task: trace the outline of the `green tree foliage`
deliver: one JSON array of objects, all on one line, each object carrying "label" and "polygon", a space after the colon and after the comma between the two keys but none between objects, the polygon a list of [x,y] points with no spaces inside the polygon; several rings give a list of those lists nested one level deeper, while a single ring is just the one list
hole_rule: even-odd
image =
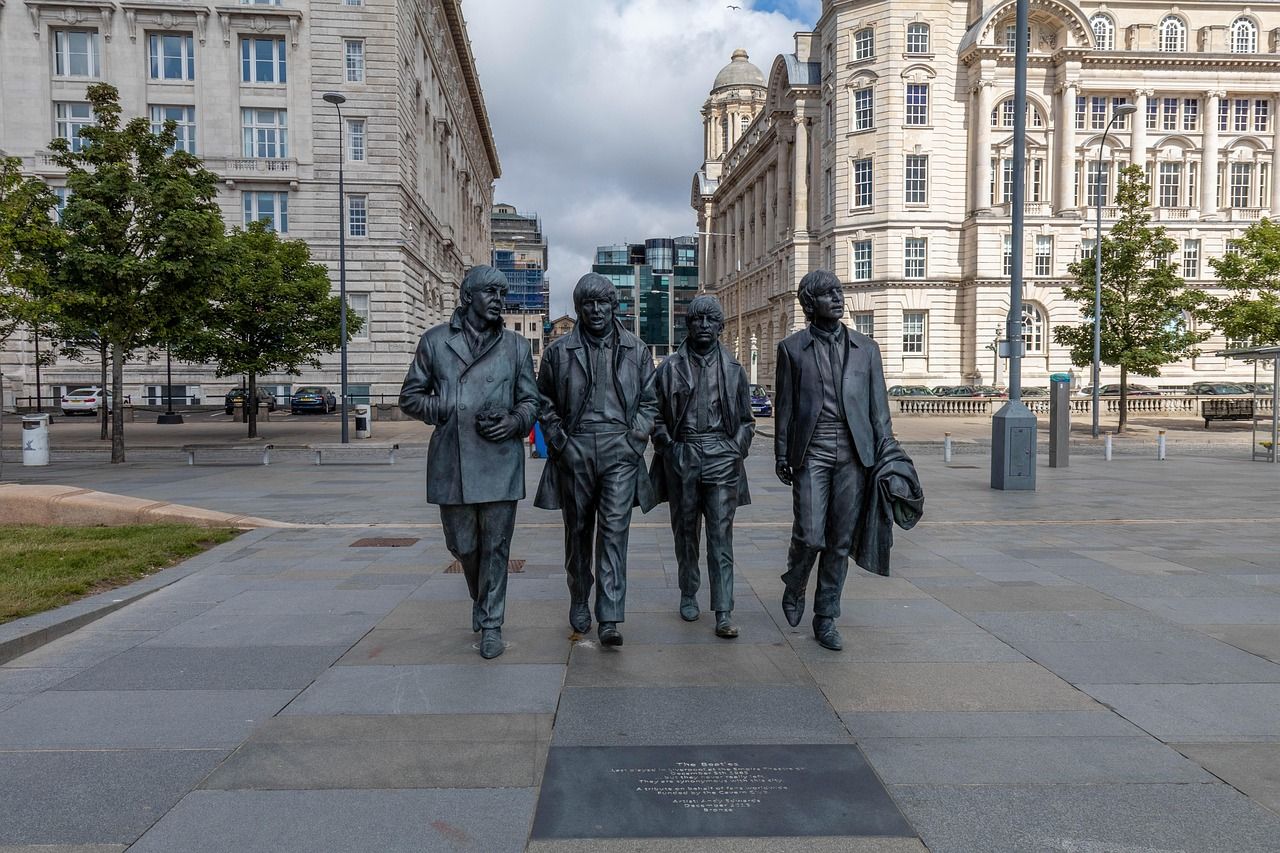
[{"label": "green tree foliage", "polygon": [[159,134],[152,132],[148,118],[136,117],[122,124],[118,93],[110,84],[97,83],[86,90],[96,121],[81,131],[82,143],[78,152],[63,138],[50,141],[56,163],[66,168],[69,197],[61,219],[68,238],[52,276],[61,318],[79,329],[92,329],[109,349],[112,365],[112,462],[125,462],[123,365],[135,350],[164,340],[208,301],[207,283],[218,280],[224,236],[220,211],[215,202],[217,176],[203,168],[196,156],[175,149],[175,125],[170,121]]},{"label": "green tree foliage", "polygon": [[[1150,190],[1141,167],[1134,165],[1122,170],[1115,199],[1121,215],[1100,246],[1102,262],[1101,362],[1120,369],[1121,386],[1119,432],[1127,427],[1128,375],[1158,376],[1161,366],[1195,355],[1197,344],[1208,336],[1188,329],[1186,314],[1197,309],[1204,299],[1202,292],[1187,288],[1173,259],[1178,244],[1160,227],[1151,227],[1148,206]],[[1083,323],[1059,326],[1053,330],[1056,343],[1070,348],[1073,363],[1079,366],[1091,365],[1093,356],[1095,296],[1095,258],[1089,254],[1068,267],[1075,282],[1064,287],[1064,294],[1079,305]]]},{"label": "green tree foliage", "polygon": [[[252,223],[245,230],[234,229],[226,240],[225,276],[199,330],[174,349],[181,357],[214,363],[220,376],[243,374],[247,376],[246,401],[249,438],[257,437],[257,377],[266,373],[281,372],[297,375],[303,365],[320,368],[319,355],[340,348],[340,298],[330,295],[330,282],[325,266],[311,262],[308,245],[301,241],[282,240],[261,221]],[[359,330],[362,320],[348,311],[348,336]]]},{"label": "green tree foliage", "polygon": [[49,307],[41,301],[48,289],[49,271],[47,262],[62,246],[64,234],[52,217],[57,198],[43,181],[21,175],[21,161],[17,158],[2,158],[0,162],[0,346],[20,325],[29,328],[39,325],[45,331]]},{"label": "green tree foliage", "polygon": [[1248,228],[1231,252],[1220,258],[1210,259],[1209,263],[1226,295],[1207,297],[1200,316],[1222,331],[1229,341],[1249,341],[1257,345],[1280,343],[1280,225],[1267,218]]}]

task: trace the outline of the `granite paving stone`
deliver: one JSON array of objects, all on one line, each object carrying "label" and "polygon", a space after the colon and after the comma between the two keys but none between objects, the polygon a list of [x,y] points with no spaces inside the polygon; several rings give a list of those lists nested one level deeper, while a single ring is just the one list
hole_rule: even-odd
[{"label": "granite paving stone", "polygon": [[37,845],[0,845],[0,853],[124,853],[126,846],[115,844],[88,844],[48,845],[41,844]]},{"label": "granite paving stone", "polygon": [[582,839],[532,840],[527,849],[528,853],[929,853],[918,839],[872,837],[836,837],[808,836],[803,838],[760,837],[752,838],[724,838],[600,839]]},{"label": "granite paving stone", "polygon": [[206,613],[159,634],[149,642],[151,646],[200,647],[210,648],[313,645],[328,646],[355,642],[376,624],[378,616],[369,614],[339,615],[315,614],[274,616],[220,615]]},{"label": "granite paving stone", "polygon": [[1160,617],[1185,625],[1225,624],[1234,625],[1280,625],[1280,596],[1255,590],[1248,594],[1236,597],[1183,598],[1179,597],[1133,598],[1134,604]]},{"label": "granite paving stone", "polygon": [[1122,684],[1280,682],[1280,665],[1206,637],[1198,639],[1173,639],[1138,641],[1086,642],[1022,642],[1017,644],[1018,650],[1071,683]]},{"label": "granite paving stone", "polygon": [[808,668],[834,708],[838,711],[1002,711],[1089,710],[1097,707],[1093,700],[1036,664],[1027,663],[807,663]]},{"label": "granite paving stone", "polygon": [[939,601],[958,612],[1078,611],[1117,610],[1130,610],[1132,606],[1086,587],[1040,586],[997,586],[993,589],[936,589],[932,594]]},{"label": "granite paving stone", "polygon": [[308,590],[274,591],[254,590],[241,593],[216,606],[207,614],[211,617],[232,616],[290,616],[310,614],[346,615],[365,614],[386,614],[405,597],[405,590],[393,589],[389,590]]},{"label": "granite paving stone", "polygon": [[1267,659],[1280,664],[1280,625],[1250,625],[1246,626],[1232,625],[1196,625],[1196,630],[1235,647]]},{"label": "granite paving stone", "polygon": [[861,738],[937,738],[1120,737],[1132,738],[1142,736],[1144,732],[1118,715],[1098,706],[1097,710],[1085,711],[986,712],[844,712],[839,715],[853,736]]},{"label": "granite paving stone", "polygon": [[779,639],[775,644],[761,645],[722,643],[718,645],[652,645],[624,646],[620,651],[601,647],[593,641],[580,642],[574,646],[566,679],[566,685],[604,687],[782,684],[810,684],[809,675],[789,647]]},{"label": "granite paving stone", "polygon": [[1164,742],[1193,742],[1203,740],[1280,740],[1280,684],[1158,684],[1154,685],[1082,684],[1078,687]]},{"label": "granite paving stone", "polygon": [[840,628],[845,643],[843,650],[834,653],[814,642],[811,630],[802,625],[800,629],[789,632],[787,636],[796,654],[803,660],[817,663],[846,662],[1026,662],[1026,656],[987,633],[972,627],[968,629],[937,631],[930,629]]},{"label": "granite paving stone", "polygon": [[157,631],[113,631],[95,630],[96,625],[92,624],[71,634],[51,642],[0,666],[0,671],[22,668],[86,668],[148,641],[162,633]]},{"label": "granite paving stone", "polygon": [[707,602],[703,601],[700,617],[695,622],[685,622],[674,608],[664,613],[650,613],[641,618],[637,617],[625,623],[625,651],[629,653],[633,647],[643,645],[741,645],[776,644],[781,640],[778,627],[768,613],[761,609],[734,612],[731,618],[740,631],[739,638],[729,641],[714,635],[715,614],[707,609]]},{"label": "granite paving stone", "polygon": [[284,688],[303,689],[347,650],[347,646],[289,646],[210,648],[185,648],[161,646],[141,646],[128,650],[57,685],[56,690],[244,690]]},{"label": "granite paving stone", "polygon": [[[385,665],[474,664],[478,655],[479,635],[471,632],[469,626],[454,625],[447,628],[438,628],[432,631],[376,628],[367,634],[337,662],[342,665]],[[570,628],[535,628],[503,625],[504,650],[502,664],[567,664],[572,645]]]},{"label": "granite paving stone", "polygon": [[1097,642],[1115,640],[1159,640],[1196,638],[1193,629],[1177,625],[1159,617],[1140,610],[1132,609],[1121,611],[1017,612],[970,612],[965,615],[979,626],[1002,640],[1015,646],[1024,642],[1050,641],[1073,642]]},{"label": "granite paving stone", "polygon": [[56,667],[0,667],[0,694],[28,694],[48,689],[76,675],[80,670],[76,668]]},{"label": "granite paving stone", "polygon": [[477,663],[468,665],[376,666],[340,666],[329,669],[284,710],[284,714],[416,714],[490,713],[554,713],[565,672],[564,665],[540,664],[505,664],[479,661],[477,654]]},{"label": "granite paving stone", "polygon": [[1180,743],[1171,745],[1188,758],[1274,812],[1280,815],[1280,743]]}]

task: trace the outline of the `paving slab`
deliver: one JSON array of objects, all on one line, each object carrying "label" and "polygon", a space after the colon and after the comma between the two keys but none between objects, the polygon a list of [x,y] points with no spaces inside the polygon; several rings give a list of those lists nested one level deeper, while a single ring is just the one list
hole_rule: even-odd
[{"label": "paving slab", "polygon": [[1280,625],[1280,596],[1255,590],[1251,594],[1238,597],[1219,597],[1197,598],[1169,597],[1133,598],[1134,604],[1170,621],[1187,625],[1221,624],[1226,625]]},{"label": "paving slab", "polygon": [[[378,629],[437,631],[460,629],[469,632],[471,621],[471,601],[452,601],[405,599],[378,622]],[[507,604],[504,620],[504,631],[515,628],[559,626],[567,626],[568,602],[566,593],[565,602],[534,600]]]},{"label": "paving slab", "polygon": [[575,644],[566,678],[567,685],[607,687],[779,684],[810,684],[808,672],[780,637],[775,644],[761,645],[723,643],[715,645],[653,645],[625,646],[618,650],[601,646],[590,639]]},{"label": "paving slab", "polygon": [[1203,743],[1193,744],[1182,743],[1171,746],[1241,792],[1280,815],[1280,743]]},{"label": "paving slab", "polygon": [[0,694],[29,694],[48,689],[75,676],[81,670],[77,668],[55,667],[0,667]]},{"label": "paving slab", "polygon": [[303,689],[347,650],[347,646],[278,646],[266,647],[190,648],[141,646],[133,648],[56,685],[56,690],[208,690]]},{"label": "paving slab", "polygon": [[954,610],[961,612],[1079,611],[1126,611],[1132,609],[1130,605],[1083,586],[1003,586],[997,584],[994,589],[937,589],[932,591],[933,597]]},{"label": "paving slab", "polygon": [[1038,665],[1029,663],[808,663],[808,668],[836,711],[1056,711],[1097,709],[1093,700]]},{"label": "paving slab", "polygon": [[1088,711],[989,712],[841,712],[841,719],[855,738],[1007,738],[1047,737],[1060,738],[1138,737],[1146,734],[1118,715],[1098,706],[1096,710]]},{"label": "paving slab", "polygon": [[209,617],[234,616],[290,616],[312,614],[341,615],[374,614],[384,615],[392,610],[408,593],[402,589],[379,590],[321,590],[299,589],[286,591],[254,590],[239,593],[208,611]]},{"label": "paving slab", "polygon": [[108,844],[92,844],[48,845],[40,844],[38,845],[0,845],[0,853],[123,853],[126,849],[126,845]]},{"label": "paving slab", "polygon": [[436,714],[473,713],[551,713],[555,710],[565,671],[565,666],[546,664],[507,664],[480,661],[472,665],[379,666],[343,666],[330,668],[281,713],[288,714]]},{"label": "paving slab", "polygon": [[35,649],[0,666],[0,672],[12,669],[34,667],[72,668],[79,669],[89,667],[145,642],[159,635],[160,631],[117,631],[95,630],[97,625],[91,625]]},{"label": "paving slab", "polygon": [[1235,647],[1267,659],[1280,664],[1280,625],[1212,625],[1196,625],[1196,630]]},{"label": "paving slab", "polygon": [[1079,688],[1164,742],[1192,742],[1204,740],[1280,740],[1280,684],[1226,684],[1098,685],[1080,684]]},{"label": "paving slab", "polygon": [[532,840],[527,848],[528,853],[929,853],[919,839],[897,838],[843,837],[808,836],[803,838],[759,837],[755,838],[733,837],[710,838],[614,839],[609,838]]},{"label": "paving slab", "polygon": [[1028,659],[1021,653],[988,633],[974,628],[943,631],[929,629],[879,628],[840,628],[844,641],[844,650],[834,652],[819,645],[813,640],[812,631],[802,625],[800,629],[794,629],[786,633],[793,649],[801,660],[819,663],[846,662],[1024,662]]},{"label": "paving slab", "polygon": [[[433,630],[390,629],[377,628],[367,634],[337,662],[341,665],[391,665],[470,664],[479,660],[479,634],[471,632],[470,626],[454,625]],[[572,644],[570,628],[533,628],[507,625],[503,627],[504,652],[501,658],[503,664],[567,664]]]},{"label": "paving slab", "polygon": [[316,614],[273,616],[223,615],[204,613],[156,636],[148,642],[153,646],[204,647],[212,648],[309,645],[326,646],[354,643],[378,622],[377,614],[332,615]]},{"label": "paving slab", "polygon": [[314,853],[323,850],[377,851],[381,853],[475,853],[518,853],[522,851],[536,796],[534,788],[460,789],[277,791],[193,791],[130,848],[131,853]]},{"label": "paving slab", "polygon": [[1192,639],[1197,636],[1192,629],[1174,624],[1158,616],[1138,610],[1118,611],[1022,612],[970,612],[965,615],[982,628],[1015,647],[1025,642],[1050,641],[1073,642],[1096,642],[1116,640],[1145,640]]}]

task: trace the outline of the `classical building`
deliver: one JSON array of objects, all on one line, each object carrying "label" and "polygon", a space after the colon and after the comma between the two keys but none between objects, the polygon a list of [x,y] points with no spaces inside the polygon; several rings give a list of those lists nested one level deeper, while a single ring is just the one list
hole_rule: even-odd
[{"label": "classical building", "polygon": [[[1004,382],[1003,367],[991,351],[1009,306],[1015,27],[1014,0],[827,0],[814,32],[796,34],[795,52],[775,57],[766,80],[739,51],[717,78],[704,108],[705,162],[693,180],[691,200],[706,238],[702,280],[723,298],[741,358],[752,335],[760,341],[761,382],[771,382],[775,343],[804,323],[794,291],[807,270],[827,266],[845,281],[849,324],[878,339],[891,383]],[[1105,234],[1118,215],[1111,203],[1119,170],[1136,161],[1150,177],[1154,219],[1177,241],[1184,277],[1192,285],[1212,290],[1211,258],[1222,255],[1253,221],[1280,214],[1280,181],[1273,180],[1280,137],[1276,76],[1280,69],[1280,7],[1201,0],[1176,4],[1150,0],[1078,4],[1069,0],[1031,0],[1025,250],[1024,383],[1046,386],[1048,373],[1070,370],[1069,354],[1052,340],[1053,326],[1081,322],[1079,308],[1061,295],[1068,267],[1094,244],[1094,206],[1102,202]],[[1176,389],[1202,378],[1245,377],[1248,368],[1208,354],[1167,367],[1150,384]],[[1116,105],[1135,104],[1138,113],[1118,121],[1103,145],[1102,136]],[[1216,335],[1201,347],[1207,354],[1226,343]],[[1104,382],[1116,381],[1117,372],[1104,368]]]},{"label": "classical building", "polygon": [[[79,145],[78,128],[91,121],[85,86],[103,80],[119,88],[125,115],[177,121],[180,145],[198,155],[223,179],[218,197],[228,227],[264,218],[280,233],[309,243],[314,259],[330,267],[336,291],[338,227],[345,228],[349,308],[366,319],[365,328],[350,346],[349,382],[353,397],[397,393],[417,338],[426,327],[449,317],[465,268],[489,260],[492,187],[500,168],[459,0],[372,3],[364,0],[244,0],[238,5],[142,0],[12,0],[0,7],[0,149],[63,193],[64,173],[49,160],[48,141],[59,136]],[[33,343],[19,336],[3,354],[8,400],[34,394]],[[211,399],[239,382],[239,377],[218,378],[205,366],[174,364],[175,397]],[[126,389],[135,400],[159,400],[164,366],[134,362],[126,367]],[[300,382],[339,386],[337,353],[300,377],[263,377],[282,394]],[[97,366],[60,362],[44,370],[45,393],[94,379]],[[338,156],[344,157],[346,204],[338,206]],[[346,96],[340,112],[321,98],[328,91]]]},{"label": "classical building", "polygon": [[539,312],[545,317],[549,312],[549,281],[546,275],[548,264],[548,243],[542,231],[540,218],[534,213],[520,214],[513,205],[495,204],[491,212],[492,248],[492,264],[504,273],[509,283],[507,306],[509,310]]},{"label": "classical building", "polygon": [[647,344],[655,356],[667,356],[684,341],[685,333],[685,316],[688,304],[698,293],[698,241],[693,235],[673,238],[651,238],[642,243],[598,246],[592,272],[600,273],[612,281],[619,293],[618,318]]}]

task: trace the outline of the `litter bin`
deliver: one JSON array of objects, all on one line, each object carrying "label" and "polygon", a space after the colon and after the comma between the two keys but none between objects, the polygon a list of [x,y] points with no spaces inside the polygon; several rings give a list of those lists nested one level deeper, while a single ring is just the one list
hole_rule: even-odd
[{"label": "litter bin", "polygon": [[49,464],[49,451],[48,436],[49,414],[38,414],[22,416],[23,466],[43,466]]},{"label": "litter bin", "polygon": [[371,437],[371,421],[370,406],[366,404],[359,404],[354,407],[355,429],[355,438],[366,439]]}]

